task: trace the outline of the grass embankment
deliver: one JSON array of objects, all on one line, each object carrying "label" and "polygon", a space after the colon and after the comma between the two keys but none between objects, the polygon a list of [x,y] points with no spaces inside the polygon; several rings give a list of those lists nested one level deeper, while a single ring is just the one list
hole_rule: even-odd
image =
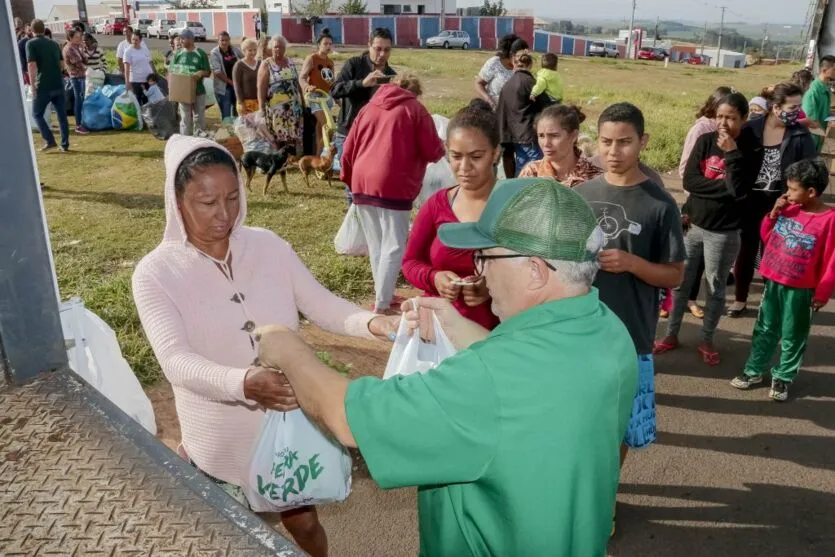
[{"label": "grass embankment", "polygon": [[[130,278],[137,261],[160,241],[164,225],[163,200],[164,167],[162,163],[163,143],[144,132],[108,132],[71,137],[71,154],[52,153],[38,157],[41,179],[47,186],[44,196],[62,299],[77,295],[117,332],[123,352],[144,385],[153,384],[162,374],[144,337],[132,301]],[[717,85],[732,85],[748,95],[791,75],[792,67],[760,67],[739,71],[673,65],[665,69],[661,63],[633,62],[566,57],[559,62],[566,86],[566,101],[582,106],[588,116],[583,130],[593,136],[595,118],[608,103],[627,100],[643,108],[651,140],[643,159],[663,171],[677,165],[683,138],[699,105]],[[325,287],[355,301],[373,292],[371,278],[366,259],[336,256],[331,243],[346,207],[340,186],[329,187],[314,180],[308,189],[294,172],[288,180],[291,193],[285,196],[276,185],[267,197],[262,196],[263,176],[254,180],[255,193],[249,196],[248,224],[270,228],[289,241]],[[395,50],[392,62],[399,71],[409,69],[424,77],[425,103],[433,113],[451,115],[473,96],[473,79],[487,53],[407,50]],[[355,53],[342,51],[334,57],[340,61]],[[161,53],[154,53],[158,68],[163,68]],[[302,58],[304,50],[293,48],[291,55]],[[214,107],[208,114],[215,123],[219,115]],[[112,68],[115,64],[112,52],[107,54]]]}]

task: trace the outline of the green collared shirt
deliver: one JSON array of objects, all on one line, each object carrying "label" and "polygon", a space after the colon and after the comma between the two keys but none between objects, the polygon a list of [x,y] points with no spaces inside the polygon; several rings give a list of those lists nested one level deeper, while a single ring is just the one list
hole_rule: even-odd
[{"label": "green collared shirt", "polygon": [[531,308],[503,322],[484,340],[448,359],[428,373],[383,380],[368,377],[352,382],[344,399],[349,426],[376,482],[383,488],[418,486],[421,554],[433,557],[479,555],[554,555],[584,557],[605,555],[619,473],[619,448],[625,431],[637,385],[637,355],[625,326],[599,299],[596,289],[584,296],[556,301]]}]

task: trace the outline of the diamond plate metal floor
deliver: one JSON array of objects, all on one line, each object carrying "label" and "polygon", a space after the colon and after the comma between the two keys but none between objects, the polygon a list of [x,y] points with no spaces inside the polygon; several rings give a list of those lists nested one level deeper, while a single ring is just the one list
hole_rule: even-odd
[{"label": "diamond plate metal floor", "polygon": [[302,552],[237,503],[76,376],[68,371],[48,374],[27,385],[0,389],[0,553],[3,557],[44,555],[175,556],[279,555],[283,557],[303,556]]}]

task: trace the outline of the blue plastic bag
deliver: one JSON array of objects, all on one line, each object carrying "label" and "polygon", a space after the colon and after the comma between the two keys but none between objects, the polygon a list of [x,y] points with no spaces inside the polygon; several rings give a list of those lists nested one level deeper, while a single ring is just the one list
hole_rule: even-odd
[{"label": "blue plastic bag", "polygon": [[82,121],[85,127],[92,131],[100,131],[112,129],[112,121],[111,112],[114,101],[125,89],[124,85],[114,86],[110,85],[106,85],[94,91],[95,92],[85,98],[82,109]]}]

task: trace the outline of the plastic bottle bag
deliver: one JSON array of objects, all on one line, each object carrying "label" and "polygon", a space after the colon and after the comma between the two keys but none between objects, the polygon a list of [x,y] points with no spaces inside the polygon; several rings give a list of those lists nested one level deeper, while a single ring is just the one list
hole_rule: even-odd
[{"label": "plastic bottle bag", "polygon": [[352,463],[350,455],[340,444],[325,435],[311,423],[300,409],[285,413],[267,410],[251,460],[245,493],[254,512],[280,512],[303,506],[343,501],[350,495]]},{"label": "plastic bottle bag", "polygon": [[105,86],[95,91],[90,95],[85,98],[82,108],[82,120],[85,127],[92,131],[100,131],[107,130],[112,128],[112,120],[111,111],[113,104],[112,99],[105,93],[105,89],[110,86]]},{"label": "plastic bottle bag", "polygon": [[424,373],[434,368],[444,360],[457,352],[455,348],[441,327],[437,318],[433,312],[434,343],[423,342],[420,338],[419,331],[415,330],[409,336],[406,321],[401,319],[393,347],[384,372],[383,379],[388,379],[399,375],[407,376],[417,372]]},{"label": "plastic bottle bag", "polygon": [[263,113],[259,112],[255,112],[240,117],[235,120],[233,127],[235,135],[239,138],[245,152],[252,151],[271,153],[277,152],[278,150],[274,143],[265,119]]},{"label": "plastic bottle bag", "polygon": [[214,77],[207,77],[203,79],[203,84],[206,91],[206,108],[210,107],[218,103],[217,101],[214,89]]},{"label": "plastic bottle bag", "polygon": [[105,73],[101,70],[93,68],[87,68],[85,76],[85,98],[90,95],[96,90],[105,84]]},{"label": "plastic bottle bag", "polygon": [[152,103],[149,103],[143,106],[141,110],[142,118],[144,123],[151,132],[157,139],[166,140],[176,133],[178,129],[176,110],[175,105],[166,99]]},{"label": "plastic bottle bag", "polygon": [[[24,100],[24,107],[27,119],[32,130],[37,132],[39,129],[35,121],[33,113],[33,106],[34,100],[30,88],[26,86],[26,92]],[[52,104],[51,103],[47,105],[44,113],[44,117],[48,125],[50,125],[54,111]]]},{"label": "plastic bottle bag", "polygon": [[337,253],[342,255],[357,256],[368,256],[368,249],[366,239],[355,204],[351,204],[339,229],[334,239],[334,246]]},{"label": "plastic bottle bag", "polygon": [[111,110],[112,128],[119,130],[142,130],[143,124],[141,113],[141,107],[135,95],[130,91],[125,91],[114,100]]}]

